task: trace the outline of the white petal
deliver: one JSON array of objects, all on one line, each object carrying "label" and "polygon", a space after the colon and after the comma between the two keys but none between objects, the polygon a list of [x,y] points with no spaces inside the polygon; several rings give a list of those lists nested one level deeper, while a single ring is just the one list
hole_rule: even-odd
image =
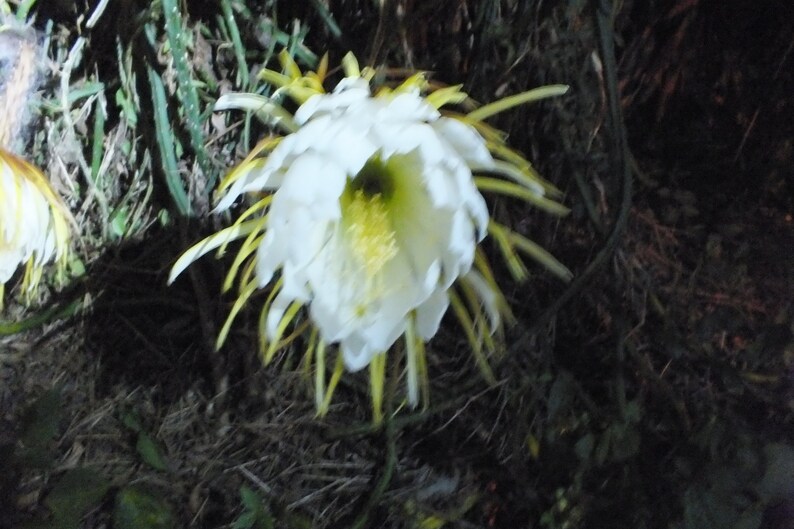
[{"label": "white petal", "polygon": [[295,122],[299,125],[304,124],[311,119],[319,115],[338,112],[345,109],[354,103],[370,97],[370,91],[368,83],[365,79],[359,78],[346,78],[339,83],[333,94],[320,94],[312,96],[298,108],[294,116]]},{"label": "white petal", "polygon": [[417,121],[431,121],[439,119],[440,113],[436,108],[426,102],[426,100],[418,95],[418,93],[401,93],[391,99],[388,103],[384,110],[384,114],[380,119],[395,119]]},{"label": "white petal", "polygon": [[341,229],[337,227],[335,233],[331,235],[329,240],[323,247],[306,271],[314,297],[311,307],[311,316],[321,333],[324,340],[329,343],[337,341],[349,335],[355,327],[356,318],[354,302],[350,301],[359,285],[349,284],[350,278],[350,257],[340,241],[340,233]]},{"label": "white petal", "polygon": [[313,152],[307,152],[295,159],[285,174],[283,182],[273,201],[270,214],[274,218],[288,218],[296,204],[302,204],[310,206],[315,219],[331,219],[340,217],[339,199],[347,181],[347,176],[343,169],[332,161]]},{"label": "white petal", "polygon": [[413,273],[411,280],[423,284],[427,292],[434,288],[439,276],[439,264],[446,249],[452,210],[437,209],[432,203],[422,183],[421,166],[416,156],[405,156],[394,159],[402,168],[397,177],[398,184],[389,205],[392,211],[392,223],[398,244],[409,264]]},{"label": "white petal", "polygon": [[351,332],[350,323],[353,321],[354,315],[340,306],[327,303],[322,297],[315,297],[310,306],[310,315],[314,323],[320,332],[321,337],[327,342],[331,343],[340,341],[350,336]]},{"label": "white petal", "polygon": [[341,341],[340,346],[342,353],[345,366],[350,372],[355,372],[367,366],[377,352],[371,346],[367,341],[358,336],[353,335]]},{"label": "white petal", "polygon": [[416,329],[419,336],[426,341],[431,339],[437,332],[441,321],[449,305],[449,299],[445,289],[436,289],[429,298],[416,309]]},{"label": "white petal", "polygon": [[483,241],[487,233],[487,228],[490,221],[490,217],[485,200],[475,187],[472,192],[467,194],[465,200],[466,209],[473,221],[476,229],[476,238],[477,242]]},{"label": "white petal", "polygon": [[274,299],[266,318],[266,332],[268,339],[272,341],[276,338],[278,327],[287,309],[294,300],[294,299],[282,291]]},{"label": "white petal", "polygon": [[[375,153],[379,149],[377,145],[369,139],[369,130],[355,123],[351,123],[346,120],[336,121],[330,120],[326,123],[322,123],[323,129],[312,145],[311,149],[329,160],[333,160],[344,170],[347,175],[356,175],[365,164]],[[315,125],[313,121],[310,125]]]},{"label": "white petal", "polygon": [[445,258],[443,263],[444,273],[442,280],[442,286],[448,289],[457,277],[468,272],[473,262],[475,247],[475,243],[472,223],[466,213],[461,211],[456,211],[453,215],[452,226],[449,235],[449,252],[445,253]]},{"label": "white petal", "polygon": [[261,191],[267,187],[269,178],[273,171],[268,171],[261,168],[257,168],[242,173],[237,180],[235,180],[218,202],[213,212],[218,213],[229,209],[236,200],[244,193]]},{"label": "white petal", "polygon": [[443,164],[439,164],[425,168],[423,174],[425,187],[434,207],[441,208],[454,209],[460,207],[461,201],[461,195],[454,179],[450,178],[449,169]]},{"label": "white petal", "polygon": [[357,76],[352,77],[347,77],[341,80],[334,89],[334,94],[338,94],[343,92],[356,91],[366,91],[366,95],[369,96],[369,83],[365,78]]},{"label": "white petal", "polygon": [[24,260],[20,251],[16,248],[6,248],[4,249],[0,249],[0,284],[7,282],[11,277],[19,266]]},{"label": "white petal", "polygon": [[288,260],[284,262],[282,270],[282,276],[283,280],[281,288],[281,292],[286,296],[304,303],[311,301],[311,293],[308,287],[308,281],[301,267],[297,266]]},{"label": "white petal", "polygon": [[442,117],[431,124],[438,134],[446,140],[455,151],[469,166],[488,167],[492,165],[493,159],[486,146],[485,141],[473,127],[454,118]]},{"label": "white petal", "polygon": [[280,231],[276,228],[267,230],[257,250],[256,269],[256,275],[258,282],[259,288],[264,288],[271,280],[276,270],[280,268],[287,257],[287,247],[277,240]]},{"label": "white petal", "polygon": [[307,207],[296,208],[290,221],[291,229],[289,233],[289,239],[283,242],[289,249],[289,259],[295,266],[303,268],[311,265],[328,242],[335,228],[335,222],[322,219],[316,219]]}]

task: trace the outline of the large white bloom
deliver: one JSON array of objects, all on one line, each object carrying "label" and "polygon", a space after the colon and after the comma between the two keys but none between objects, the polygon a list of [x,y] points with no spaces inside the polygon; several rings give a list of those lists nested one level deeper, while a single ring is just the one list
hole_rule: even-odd
[{"label": "large white bloom", "polygon": [[[172,268],[171,281],[200,256],[233,240],[245,239],[223,287],[229,289],[237,277],[241,290],[218,340],[223,342],[232,320],[258,288],[271,287],[260,318],[264,362],[268,362],[278,348],[301,332],[300,309],[307,306],[310,325],[305,365],[314,365],[318,411],[323,414],[344,368],[354,371],[369,365],[375,418],[380,419],[386,353],[400,337],[404,338],[408,401],[415,406],[419,392],[428,395],[424,343],[435,335],[448,306],[452,307],[485,377],[493,380],[482,346],[493,351],[492,334],[510,313],[483,253],[476,246],[488,234],[493,235],[513,275],[520,280],[527,273],[516,252],[526,254],[564,278],[571,274],[539,246],[490,218],[481,190],[517,198],[560,215],[568,210],[547,197],[560,193],[536,174],[527,160],[504,144],[503,136],[482,121],[513,106],[564,92],[565,86],[544,87],[478,108],[465,116],[443,113],[440,107],[468,100],[459,86],[431,90],[422,73],[412,76],[396,87],[370,87],[373,70],[360,71],[352,55],[342,60],[346,76],[330,94],[322,89],[327,63],[304,75],[287,54],[281,54],[286,75],[266,69],[261,76],[279,88],[272,98],[251,94],[228,94],[217,100],[216,110],[246,108],[289,134],[265,138],[222,182],[217,211],[228,210],[244,193],[260,197],[230,227],[210,236],[187,251]],[[325,373],[325,346],[336,344],[340,351],[326,392]],[[277,103],[286,94],[300,105],[293,116]],[[285,339],[290,324],[297,330]]]},{"label": "large white bloom", "polygon": [[367,81],[361,77],[344,79],[332,94],[311,96],[297,111],[294,119],[301,129],[281,140],[262,167],[237,180],[217,208],[226,210],[242,192],[276,189],[267,221],[266,232],[258,248],[256,271],[260,286],[268,284],[279,269],[284,282],[267,317],[267,334],[274,340],[285,311],[295,300],[309,305],[312,319],[326,343],[339,343],[348,369],[357,370],[367,365],[374,354],[385,352],[404,332],[415,310],[418,335],[426,341],[433,336],[448,305],[447,290],[458,277],[471,269],[476,244],[486,234],[489,212],[473,181],[470,164],[489,168],[493,161],[483,139],[468,125],[443,116],[414,90],[391,97],[372,98]]}]

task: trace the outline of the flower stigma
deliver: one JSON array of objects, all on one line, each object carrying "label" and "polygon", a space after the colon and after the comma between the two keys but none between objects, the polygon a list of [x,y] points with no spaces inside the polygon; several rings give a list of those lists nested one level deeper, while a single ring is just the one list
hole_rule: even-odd
[{"label": "flower stigma", "polygon": [[348,182],[347,188],[340,199],[345,226],[345,233],[348,239],[354,264],[353,269],[355,274],[363,273],[364,277],[363,288],[364,294],[354,310],[355,315],[360,318],[365,316],[370,305],[383,295],[383,278],[381,271],[398,253],[395,231],[392,224],[388,207],[388,199],[392,194],[393,185],[392,178],[380,157],[376,155],[370,158],[358,174]]}]

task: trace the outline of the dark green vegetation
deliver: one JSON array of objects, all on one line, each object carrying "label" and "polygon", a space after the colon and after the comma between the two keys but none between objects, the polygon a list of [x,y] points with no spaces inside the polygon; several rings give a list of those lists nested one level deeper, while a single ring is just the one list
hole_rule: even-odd
[{"label": "dark green vegetation", "polygon": [[[402,2],[381,13],[371,1],[115,1],[91,28],[86,22],[97,2],[41,2],[33,8],[59,70],[44,89],[39,130],[32,143],[35,161],[68,191],[85,239],[79,251],[89,278],[76,286],[85,312],[23,334],[0,324],[0,392],[0,527],[176,527],[289,528],[398,527],[782,529],[794,527],[794,328],[794,188],[791,171],[794,148],[794,29],[785,21],[789,3],[685,0],[611,2],[510,0]],[[255,76],[284,46],[306,68],[327,50],[333,66],[350,49],[364,62],[430,70],[441,83],[461,83],[476,100],[486,102],[544,84],[567,83],[568,95],[498,116],[495,122],[546,178],[565,191],[572,214],[562,221],[505,200],[490,203],[494,216],[547,247],[577,275],[569,286],[537,268],[525,284],[510,283],[507,269],[497,270],[519,321],[506,335],[507,353],[491,361],[497,385],[484,383],[452,318],[429,347],[431,409],[401,412],[386,431],[371,427],[365,377],[343,377],[327,419],[314,419],[311,385],[299,372],[300,349],[285,353],[280,367],[261,368],[256,352],[256,309],[241,317],[220,353],[212,348],[232,298],[217,296],[227,263],[204,259],[170,289],[164,285],[168,267],[181,250],[227,221],[207,218],[213,183],[267,131],[243,115],[212,116],[209,109],[222,90],[267,90]],[[53,296],[64,307],[77,295],[72,290]],[[68,61],[82,35],[82,58]]]}]

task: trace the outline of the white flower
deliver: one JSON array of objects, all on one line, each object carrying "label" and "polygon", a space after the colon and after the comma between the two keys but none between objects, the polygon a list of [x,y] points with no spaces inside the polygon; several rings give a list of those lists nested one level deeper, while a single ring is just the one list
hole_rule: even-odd
[{"label": "white flower", "polygon": [[[491,219],[480,189],[519,198],[562,215],[567,210],[544,195],[559,193],[536,175],[527,161],[506,146],[498,132],[484,125],[481,120],[515,105],[564,91],[562,86],[487,105],[466,116],[444,115],[439,108],[467,99],[458,86],[439,89],[424,97],[429,85],[420,73],[395,88],[369,86],[374,71],[360,71],[352,55],[343,60],[346,76],[330,94],[321,87],[327,64],[304,76],[287,55],[281,55],[287,76],[266,69],[262,77],[279,87],[273,99],[253,94],[228,94],[217,101],[216,110],[244,108],[289,132],[285,137],[267,137],[223,181],[216,211],[228,210],[243,193],[262,197],[242,213],[234,225],[205,239],[186,252],[173,267],[171,281],[198,257],[233,240],[246,238],[224,285],[227,290],[239,275],[240,292],[217,342],[223,342],[232,320],[258,288],[272,287],[260,320],[265,363],[283,345],[286,328],[297,322],[300,309],[306,306],[311,327],[305,365],[314,364],[318,411],[324,413],[344,367],[353,372],[369,365],[376,421],[380,416],[386,354],[400,337],[404,339],[409,404],[416,405],[419,392],[427,394],[427,372],[423,344],[435,335],[448,306],[452,306],[486,378],[493,379],[481,345],[494,349],[492,334],[510,312],[478,243],[491,232],[516,278],[525,272],[515,250],[523,251],[563,277],[570,273],[535,244]],[[325,375],[325,346],[336,344],[340,351],[326,392]],[[293,117],[278,104],[277,98],[285,93],[300,104]]]},{"label": "white flower", "polygon": [[485,168],[493,163],[484,141],[469,125],[442,116],[420,96],[418,89],[390,97],[373,98],[364,78],[344,79],[332,95],[313,95],[296,111],[295,120],[301,128],[280,142],[263,166],[239,179],[217,206],[224,210],[243,192],[275,190],[263,240],[258,248],[256,271],[260,287],[268,284],[280,269],[284,282],[267,316],[267,338],[275,340],[285,310],[295,301],[309,305],[310,315],[325,343],[340,343],[347,369],[356,370],[368,365],[373,355],[387,351],[405,332],[409,318],[416,318],[418,335],[426,341],[434,335],[448,304],[446,292],[457,278],[471,270],[476,244],[487,234],[488,214],[485,202],[473,182],[469,162]]},{"label": "white flower", "polygon": [[21,265],[26,266],[23,287],[28,295],[34,291],[40,279],[44,265],[53,260],[64,266],[68,247],[68,231],[67,215],[58,198],[41,172],[28,162],[0,148],[0,303],[4,285]]}]

